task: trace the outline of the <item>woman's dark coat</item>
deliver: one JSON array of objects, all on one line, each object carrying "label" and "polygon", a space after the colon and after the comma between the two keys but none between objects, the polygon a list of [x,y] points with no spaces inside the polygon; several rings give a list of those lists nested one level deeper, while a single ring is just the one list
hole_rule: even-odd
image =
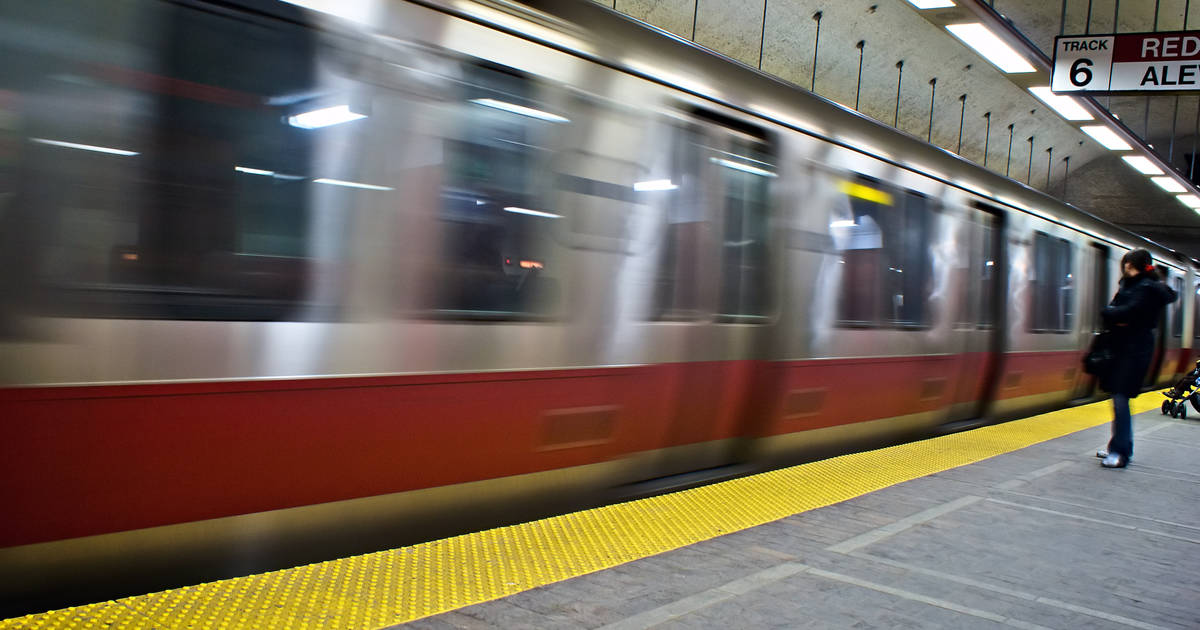
[{"label": "woman's dark coat", "polygon": [[1177,298],[1176,292],[1155,278],[1152,273],[1143,273],[1131,278],[1122,278],[1119,289],[1109,306],[1101,311],[1102,320],[1111,332],[1111,349],[1115,360],[1109,372],[1102,376],[1100,384],[1105,391],[1132,397],[1140,393],[1154,353],[1155,343],[1154,330],[1160,321],[1165,306]]}]

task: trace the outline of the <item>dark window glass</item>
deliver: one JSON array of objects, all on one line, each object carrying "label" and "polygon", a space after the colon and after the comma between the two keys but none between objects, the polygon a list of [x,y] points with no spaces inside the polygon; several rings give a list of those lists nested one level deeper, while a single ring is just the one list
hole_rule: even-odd
[{"label": "dark window glass", "polygon": [[670,160],[670,177],[666,185],[677,186],[675,190],[650,191],[644,194],[652,196],[651,201],[663,204],[665,221],[661,252],[655,278],[655,319],[692,319],[700,317],[704,309],[701,290],[701,268],[705,260],[704,248],[711,243],[707,237],[711,230],[701,190],[703,134],[696,126],[679,126],[674,128]]},{"label": "dark window glass", "polygon": [[1172,287],[1180,297],[1172,306],[1173,315],[1172,318],[1172,335],[1175,337],[1182,337],[1183,321],[1184,315],[1183,302],[1183,279],[1180,277],[1176,277],[1172,279]]},{"label": "dark window glass", "polygon": [[762,145],[739,139],[732,143],[732,152],[729,156],[711,158],[719,173],[723,194],[722,210],[724,225],[721,259],[722,264],[719,315],[732,316],[764,316],[767,308],[767,246],[769,182],[776,176]]},{"label": "dark window glass", "polygon": [[983,228],[982,255],[982,264],[979,277],[980,309],[977,322],[980,328],[990,328],[994,326],[995,292],[998,273],[994,240],[995,236],[995,229],[990,223],[993,219],[989,216]]},{"label": "dark window glass", "polygon": [[[776,176],[766,142],[698,115],[698,122],[675,127],[669,180],[649,180],[671,185],[674,189],[636,195],[655,195],[657,203],[664,204],[665,225],[655,284],[655,317],[659,319],[692,319],[715,307],[717,319],[728,320],[766,316],[769,305],[767,253],[770,184]],[[715,285],[715,295],[706,288]],[[715,273],[718,282],[710,281]]]},{"label": "dark window glass", "polygon": [[435,310],[471,317],[519,317],[551,314],[559,302],[559,271],[550,259],[552,224],[564,217],[549,206],[547,170],[550,165],[548,141],[557,126],[570,121],[536,98],[534,82],[501,69],[467,65],[460,100],[452,106],[452,119],[445,131],[441,219],[443,239],[441,276],[437,285]]},{"label": "dark window glass", "polygon": [[[1200,285],[1197,285],[1194,292],[1193,299],[1194,306],[1193,313],[1193,338],[1200,341]],[[1184,298],[1181,294],[1180,298],[1181,302]]]},{"label": "dark window glass", "polygon": [[[41,311],[69,315],[201,319],[280,319],[294,317],[305,295],[309,273],[309,169],[314,146],[313,131],[287,125],[290,108],[275,101],[280,96],[315,92],[315,32],[292,22],[262,18],[237,19],[170,3],[128,2],[8,3],[4,23],[8,32],[45,33],[40,37],[0,37],[0,56],[6,59],[0,80],[0,135],[11,133],[11,148],[0,161],[20,165],[9,207],[0,220],[1,293],[15,289]],[[227,51],[250,51],[230,64]]]},{"label": "dark window glass", "polygon": [[1074,280],[1071,265],[1071,244],[1067,240],[1054,238],[1042,232],[1036,232],[1034,238],[1034,265],[1032,282],[1031,331],[1040,332],[1067,333],[1072,329],[1074,318],[1073,308]]},{"label": "dark window glass", "polygon": [[871,326],[923,326],[929,323],[926,306],[929,298],[932,263],[929,243],[932,235],[934,211],[928,198],[912,191],[899,193],[890,187],[866,178],[842,182],[840,186],[849,204],[849,217],[836,217],[831,226],[835,244],[841,252],[842,289],[839,301],[839,318],[843,324]]}]

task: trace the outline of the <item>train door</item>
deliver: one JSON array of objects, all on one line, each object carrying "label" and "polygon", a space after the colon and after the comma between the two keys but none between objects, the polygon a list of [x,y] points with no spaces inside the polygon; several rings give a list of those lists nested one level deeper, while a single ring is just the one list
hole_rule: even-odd
[{"label": "train door", "polygon": [[[1091,247],[1085,253],[1086,258],[1083,268],[1086,274],[1084,278],[1090,278],[1090,282],[1084,285],[1080,302],[1083,306],[1080,313],[1079,348],[1089,348],[1092,336],[1103,328],[1099,313],[1109,302],[1109,247],[1093,242]],[[1097,385],[1095,377],[1084,372],[1080,369],[1077,373],[1072,399],[1086,399],[1094,395]]]},{"label": "train door", "polygon": [[967,243],[967,275],[964,290],[966,301],[959,317],[959,329],[965,336],[962,352],[961,366],[951,422],[985,417],[993,393],[996,376],[1000,373],[1003,359],[1003,338],[1007,276],[1001,271],[1006,268],[1004,252],[1004,215],[997,209],[981,204],[967,209],[969,220]]},{"label": "train door", "polygon": [[707,111],[693,110],[686,119],[674,122],[672,181],[679,186],[665,211],[653,298],[658,340],[668,340],[673,360],[665,366],[666,427],[660,455],[650,468],[659,477],[730,464],[735,459],[748,404],[760,365],[757,354],[770,330],[772,303],[767,259],[772,181],[776,179],[774,146],[764,130]]}]

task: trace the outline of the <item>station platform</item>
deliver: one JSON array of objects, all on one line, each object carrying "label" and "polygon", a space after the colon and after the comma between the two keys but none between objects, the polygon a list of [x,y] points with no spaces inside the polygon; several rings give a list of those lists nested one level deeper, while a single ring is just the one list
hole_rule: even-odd
[{"label": "station platform", "polygon": [[1167,418],[1156,410],[1162,396],[1152,392],[1135,399],[1135,456],[1127,469],[1102,469],[1093,453],[1108,439],[1109,402],[1101,402],[927,440],[805,464],[679,492],[383,552],[1,621],[0,628],[382,628],[402,625],[415,628],[733,628],[756,627],[901,628],[1198,628],[1200,617],[1200,422]]}]

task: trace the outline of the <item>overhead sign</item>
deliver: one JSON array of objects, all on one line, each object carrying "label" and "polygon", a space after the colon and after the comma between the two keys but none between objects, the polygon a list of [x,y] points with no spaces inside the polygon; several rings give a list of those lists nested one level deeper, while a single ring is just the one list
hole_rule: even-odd
[{"label": "overhead sign", "polygon": [[1068,36],[1056,38],[1051,87],[1053,92],[1077,92],[1090,93],[1200,90],[1200,31],[1184,32],[1135,33],[1101,36]]}]

